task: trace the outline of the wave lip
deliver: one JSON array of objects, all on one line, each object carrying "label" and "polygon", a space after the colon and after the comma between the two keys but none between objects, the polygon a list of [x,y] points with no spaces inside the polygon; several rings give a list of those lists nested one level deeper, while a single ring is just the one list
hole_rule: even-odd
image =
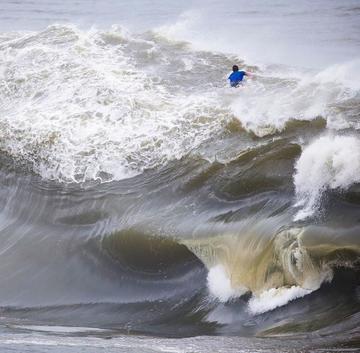
[{"label": "wave lip", "polygon": [[297,201],[296,205],[302,209],[295,215],[294,220],[301,220],[311,216],[320,208],[321,198],[326,190],[345,190],[353,184],[360,182],[360,140],[354,136],[323,136],[316,140],[305,148],[295,166],[296,171],[294,179]]},{"label": "wave lip", "polygon": [[225,268],[221,265],[217,265],[217,266],[210,268],[207,278],[209,291],[214,296],[222,302],[226,302],[234,298],[240,297],[249,290],[245,287],[238,286],[235,288],[232,287],[231,281],[226,272]]}]

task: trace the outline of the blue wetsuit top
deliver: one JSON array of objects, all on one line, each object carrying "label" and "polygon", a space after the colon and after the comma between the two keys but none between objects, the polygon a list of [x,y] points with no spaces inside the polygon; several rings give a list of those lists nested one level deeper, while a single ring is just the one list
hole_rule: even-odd
[{"label": "blue wetsuit top", "polygon": [[232,73],[231,73],[229,77],[228,78],[230,81],[230,85],[233,87],[237,86],[243,79],[243,78],[246,74],[245,71],[236,71]]}]

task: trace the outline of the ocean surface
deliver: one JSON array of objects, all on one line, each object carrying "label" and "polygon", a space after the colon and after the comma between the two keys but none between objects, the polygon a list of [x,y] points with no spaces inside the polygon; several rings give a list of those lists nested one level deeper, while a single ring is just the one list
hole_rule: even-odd
[{"label": "ocean surface", "polygon": [[[175,352],[188,353],[231,352],[360,352],[360,1],[350,0],[249,1],[79,0],[2,0],[0,4],[0,352],[121,352],[128,353]],[[234,63],[252,74],[240,88],[229,88],[227,78]]]}]

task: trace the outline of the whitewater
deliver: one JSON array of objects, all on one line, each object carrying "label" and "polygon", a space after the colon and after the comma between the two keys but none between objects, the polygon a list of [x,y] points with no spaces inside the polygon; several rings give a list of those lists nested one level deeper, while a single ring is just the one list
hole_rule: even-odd
[{"label": "whitewater", "polygon": [[[211,3],[188,1],[178,4],[115,2],[65,2],[4,2],[0,18],[0,257],[0,347],[5,353],[28,344],[30,351],[76,352],[80,349],[133,352],[178,352],[236,351],[238,345],[244,346],[243,352],[353,350],[359,349],[359,279],[360,103],[359,8],[355,2],[300,1],[297,5],[281,1],[271,5],[264,1]],[[226,79],[234,63],[252,74],[240,88],[230,88]]]}]

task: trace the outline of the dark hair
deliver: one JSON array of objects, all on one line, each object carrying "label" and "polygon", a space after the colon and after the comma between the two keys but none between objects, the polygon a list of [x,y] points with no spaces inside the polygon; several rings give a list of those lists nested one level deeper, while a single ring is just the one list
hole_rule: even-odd
[{"label": "dark hair", "polygon": [[233,65],[232,69],[233,71],[234,72],[239,71],[239,67],[237,65]]}]

